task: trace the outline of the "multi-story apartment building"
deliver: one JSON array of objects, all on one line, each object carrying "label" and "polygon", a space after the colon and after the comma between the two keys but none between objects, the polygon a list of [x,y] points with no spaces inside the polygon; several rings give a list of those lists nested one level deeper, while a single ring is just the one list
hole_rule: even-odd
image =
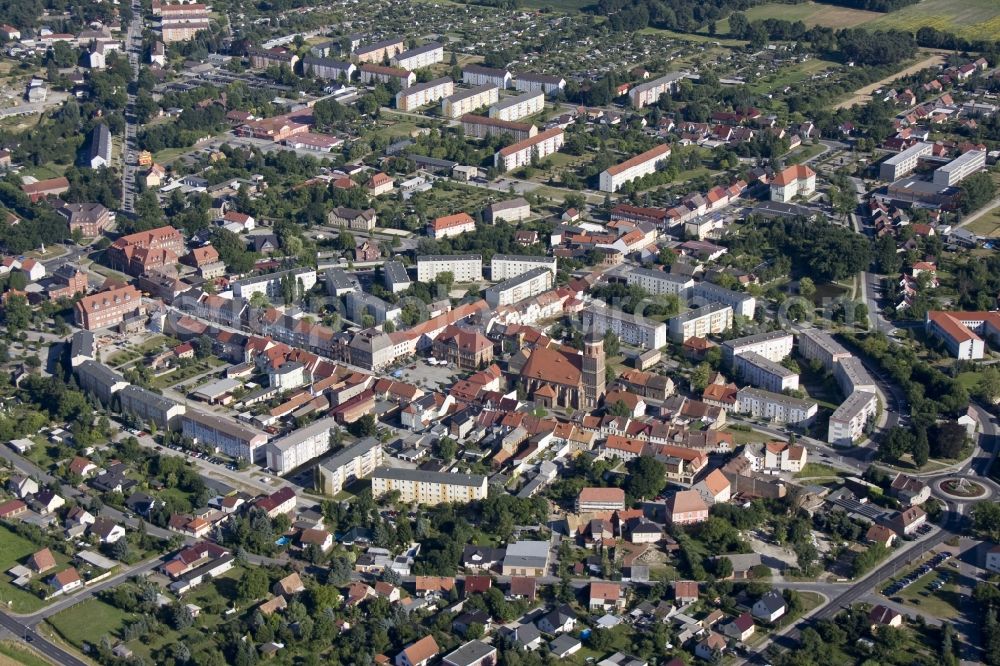
[{"label": "multi-story apartment building", "polygon": [[316,284],[317,276],[315,269],[305,268],[296,268],[288,270],[270,273],[233,282],[231,286],[235,296],[248,300],[256,293],[262,293],[270,299],[282,296],[283,285],[289,280],[298,291],[307,292]]},{"label": "multi-story apartment building", "polygon": [[401,88],[405,88],[414,85],[416,81],[416,75],[412,71],[370,63],[364,63],[359,67],[361,83],[389,83],[396,82]]},{"label": "multi-story apartment building", "polygon": [[515,121],[538,113],[545,109],[545,94],[539,91],[525,93],[521,95],[508,97],[495,103],[489,110],[489,117],[507,121]]},{"label": "multi-story apartment building", "polygon": [[465,114],[460,118],[464,134],[469,137],[482,138],[493,136],[509,135],[516,143],[533,137],[539,132],[534,124],[510,122],[488,117],[470,114]]},{"label": "multi-story apartment building", "polygon": [[386,58],[390,59],[404,51],[404,43],[402,38],[394,38],[369,44],[361,45],[352,53],[352,57],[360,63],[382,63]]},{"label": "multi-story apartment building", "polygon": [[327,218],[328,224],[335,226],[345,227],[353,231],[371,232],[377,224],[377,216],[375,210],[371,208],[364,210],[360,210],[343,207],[336,207],[329,212]]},{"label": "multi-story apartment building", "polygon": [[424,83],[420,83],[400,90],[395,97],[396,108],[401,110],[409,111],[438,101],[454,94],[454,81],[449,77],[442,77]]},{"label": "multi-story apartment building", "polygon": [[172,43],[192,39],[198,31],[209,29],[209,20],[210,16],[207,8],[204,4],[198,3],[178,4],[162,4],[159,11],[162,43]]},{"label": "multi-story apartment building", "polygon": [[667,326],[662,323],[647,319],[643,317],[626,313],[620,310],[614,310],[596,301],[582,312],[583,325],[585,330],[594,332],[597,336],[602,336],[609,330],[616,334],[622,342],[642,347],[646,349],[659,349],[665,346],[667,342]]},{"label": "multi-story apartment building", "polygon": [[394,348],[394,344],[389,335],[376,328],[361,330],[352,337],[348,347],[349,360],[352,364],[373,372],[381,371],[398,359],[399,355]]},{"label": "multi-story apartment building", "polygon": [[444,118],[455,119],[483,107],[496,103],[499,98],[499,89],[494,85],[483,85],[477,87],[456,92],[446,97],[441,100],[441,113]]},{"label": "multi-story apartment building", "polygon": [[534,268],[486,289],[483,296],[489,305],[494,308],[506,305],[510,305],[545,292],[552,288],[555,274],[546,266]]},{"label": "multi-story apartment building", "polygon": [[627,284],[637,286],[654,295],[661,295],[665,294],[679,296],[683,298],[687,296],[694,285],[694,280],[688,276],[671,274],[661,270],[636,267],[625,272],[625,277]]},{"label": "multi-story apartment building", "polygon": [[162,430],[170,429],[175,430],[180,428],[180,419],[186,411],[186,406],[167,397],[138,386],[129,385],[123,388],[118,394],[121,412],[132,414],[144,422],[152,423]]},{"label": "multi-story apartment building", "polygon": [[786,203],[798,196],[807,196],[815,192],[816,186],[816,172],[806,165],[791,165],[779,172],[770,184],[770,200]]},{"label": "multi-story apartment building", "polygon": [[624,490],[620,488],[590,487],[584,487],[580,492],[576,501],[576,513],[588,512],[619,511],[626,509]]},{"label": "multi-story apartment building", "polygon": [[733,307],[720,303],[711,303],[697,308],[693,309],[671,318],[668,322],[670,338],[676,342],[682,342],[692,337],[703,338],[715,334],[720,334],[732,327],[733,319]]},{"label": "multi-story apartment building", "polygon": [[539,267],[547,268],[555,275],[557,268],[557,261],[555,257],[525,255],[507,255],[495,254],[491,259],[491,281],[501,281],[513,278]]},{"label": "multi-story apartment building", "polygon": [[979,150],[969,150],[947,164],[936,169],[933,173],[933,183],[942,187],[953,187],[969,176],[985,168],[986,164],[986,152]]},{"label": "multi-story apartment building", "polygon": [[864,391],[857,391],[850,394],[831,415],[829,420],[827,441],[831,444],[843,446],[850,445],[863,438],[867,424],[876,416],[878,408],[878,398],[874,392]]},{"label": "multi-story apartment building", "polygon": [[852,356],[840,361],[834,368],[834,377],[845,396],[859,390],[873,392],[877,391],[876,383],[859,358]]},{"label": "multi-story apartment building", "polygon": [[629,92],[629,97],[633,107],[639,109],[658,102],[661,95],[673,93],[677,88],[680,82],[687,74],[680,72],[675,72],[653,80],[645,82],[634,87]]},{"label": "multi-story apartment building", "polygon": [[76,325],[87,330],[93,330],[118,325],[128,316],[133,314],[141,308],[141,294],[136,288],[130,285],[114,287],[92,295],[82,297],[74,304],[74,312]]},{"label": "multi-story apartment building", "polygon": [[421,46],[401,52],[391,58],[391,64],[397,67],[409,70],[414,70],[431,66],[444,60],[444,50],[442,44],[435,42],[431,42]]},{"label": "multi-story apartment building", "polygon": [[251,63],[251,67],[258,69],[266,69],[273,66],[283,66],[293,69],[299,60],[298,54],[283,48],[263,49],[252,47],[248,51],[248,55]]},{"label": "multi-story apartment building", "polygon": [[267,434],[236,421],[196,409],[188,409],[181,418],[182,432],[185,437],[189,437],[199,443],[218,449],[225,454],[234,458],[240,458],[252,462],[263,462],[265,457],[265,446],[268,440]]},{"label": "multi-story apartment building", "polygon": [[901,178],[913,172],[917,167],[922,158],[931,154],[933,149],[933,143],[920,142],[892,156],[881,163],[879,167],[879,175],[881,180],[891,182]]},{"label": "multi-story apartment building", "polygon": [[305,427],[296,429],[282,438],[268,442],[266,446],[267,466],[274,472],[278,474],[284,474],[291,471],[330,450],[331,442],[331,436],[333,429],[339,427],[336,418],[328,417],[314,422]]},{"label": "multi-story apartment building", "polygon": [[427,234],[435,239],[441,239],[460,235],[475,230],[475,220],[467,213],[461,212],[454,214],[440,217],[435,219],[427,225]]},{"label": "multi-story apartment building", "polygon": [[375,325],[380,325],[387,321],[396,323],[402,314],[401,308],[386,301],[374,295],[361,291],[352,291],[345,296],[347,316],[352,322],[361,323],[367,314],[373,318]]},{"label": "multi-story apartment building", "polygon": [[374,472],[375,468],[382,464],[384,460],[384,452],[380,442],[376,438],[368,437],[342,450],[318,465],[319,485],[323,493],[327,495],[337,495],[348,485],[356,480],[368,477]]},{"label": "multi-story apartment building", "polygon": [[736,411],[741,414],[746,414],[756,418],[765,418],[773,422],[783,424],[787,423],[802,427],[807,427],[814,421],[818,408],[817,402],[800,399],[751,387],[746,387],[739,390],[736,397]]},{"label": "multi-story apartment building", "polygon": [[342,79],[349,81],[353,78],[357,68],[354,63],[307,55],[302,59],[304,73],[319,78],[330,80],[338,80]]},{"label": "multi-story apartment building", "polygon": [[756,298],[744,292],[739,292],[724,288],[711,282],[703,281],[695,284],[690,294],[693,305],[720,303],[730,306],[736,314],[752,320],[755,314]]},{"label": "multi-story apartment building", "polygon": [[462,70],[462,79],[464,84],[472,86],[484,86],[488,85],[503,89],[510,87],[512,80],[512,76],[510,72],[504,69],[498,69],[485,67],[478,65],[467,65]]},{"label": "multi-story apartment building", "polygon": [[732,366],[735,373],[742,380],[754,386],[773,392],[781,392],[785,390],[796,390],[799,385],[799,375],[781,364],[754,352],[745,352],[734,358]]},{"label": "multi-story apartment building", "polygon": [[790,332],[782,331],[774,331],[744,337],[726,341],[722,344],[723,360],[728,364],[732,364],[737,356],[750,352],[754,352],[774,362],[778,362],[789,356],[792,352],[794,344],[794,338]]},{"label": "multi-story apartment building", "polygon": [[486,217],[489,222],[495,224],[501,221],[512,223],[520,222],[531,217],[531,210],[529,202],[521,197],[495,203],[487,207],[486,213]]},{"label": "multi-story apartment building", "polygon": [[656,172],[658,166],[669,160],[671,153],[670,145],[662,144],[607,169],[599,174],[599,190],[607,192],[616,192],[627,183]]},{"label": "multi-story apartment building", "polygon": [[838,343],[827,333],[821,330],[813,328],[806,328],[798,331],[798,354],[809,361],[816,360],[828,371],[833,371],[835,365],[841,361],[851,357],[851,353]]},{"label": "multi-story apartment building", "polygon": [[482,255],[425,255],[417,257],[417,280],[426,283],[434,282],[438,275],[445,272],[451,272],[455,282],[460,283],[483,281],[482,264]]},{"label": "multi-story apartment building", "polygon": [[104,365],[94,360],[84,360],[75,367],[74,371],[79,385],[83,390],[96,396],[103,405],[110,405],[114,396],[129,385],[121,375]]},{"label": "multi-story apartment building", "polygon": [[377,467],[372,474],[372,491],[374,496],[378,498],[390,492],[399,491],[401,502],[433,505],[449,502],[468,502],[485,499],[487,492],[487,478],[482,475],[474,475],[383,467]]},{"label": "multi-story apartment building", "polygon": [[562,147],[564,139],[564,133],[561,128],[555,127],[539,133],[533,137],[503,148],[494,155],[494,165],[508,171],[530,164],[535,157],[541,159],[556,152]]},{"label": "multi-story apartment building", "polygon": [[560,92],[565,89],[566,83],[565,79],[559,76],[524,72],[516,75],[513,82],[514,89],[524,92],[532,92],[541,91],[548,95],[556,95]]}]

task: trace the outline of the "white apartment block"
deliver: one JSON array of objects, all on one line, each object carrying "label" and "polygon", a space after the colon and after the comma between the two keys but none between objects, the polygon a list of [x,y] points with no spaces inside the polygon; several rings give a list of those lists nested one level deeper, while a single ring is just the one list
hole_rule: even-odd
[{"label": "white apartment block", "polygon": [[799,330],[797,342],[799,355],[808,360],[817,360],[828,371],[832,371],[837,363],[851,357],[851,353],[838,343],[826,332],[813,328]]},{"label": "white apartment block", "polygon": [[424,255],[417,257],[417,278],[419,282],[429,283],[434,281],[439,274],[446,272],[452,272],[455,283],[479,282],[483,281],[482,264],[482,255]]},{"label": "white apartment block", "polygon": [[670,145],[662,144],[629,159],[621,163],[608,168],[599,175],[599,190],[606,192],[616,192],[623,186],[632,181],[656,172],[657,167],[669,159],[671,154]]},{"label": "white apartment block", "polygon": [[499,69],[483,67],[478,65],[468,65],[462,69],[462,79],[464,84],[472,86],[492,86],[503,89],[511,87],[512,77],[510,72],[504,69]]},{"label": "white apartment block", "polygon": [[933,149],[933,143],[920,142],[882,162],[879,168],[880,180],[892,182],[913,172],[918,165],[921,158],[931,154]]},{"label": "white apartment block", "polygon": [[877,384],[858,357],[851,356],[840,361],[834,368],[834,376],[842,392],[845,396],[858,391],[876,392]]},{"label": "white apartment block", "polygon": [[532,92],[541,91],[548,95],[555,95],[565,89],[566,83],[565,79],[559,76],[529,73],[520,73],[515,76],[513,83],[515,89],[524,92]]},{"label": "white apartment block", "polygon": [[488,222],[495,224],[501,221],[511,223],[516,223],[531,217],[531,210],[529,202],[521,197],[492,204],[486,209],[486,218]]},{"label": "white apartment block", "polygon": [[781,394],[750,387],[746,387],[739,390],[736,397],[736,411],[741,414],[746,414],[756,418],[763,418],[775,423],[784,424],[791,424],[805,427],[812,423],[818,410],[818,406],[816,402],[809,400],[803,400]]},{"label": "white apartment block", "polygon": [[737,376],[749,384],[775,393],[779,393],[785,390],[794,390],[799,388],[799,375],[778,363],[770,360],[754,352],[746,352],[734,358],[733,368]]},{"label": "white apartment block", "polygon": [[117,392],[120,403],[120,412],[133,414],[142,421],[153,423],[161,429],[176,429],[179,424],[180,417],[186,412],[186,406],[171,399],[138,386],[128,385]]},{"label": "white apartment block", "polygon": [[234,296],[248,300],[256,293],[262,293],[270,299],[282,296],[282,285],[284,281],[291,280],[296,286],[300,285],[303,292],[308,291],[316,284],[317,275],[315,270],[306,268],[299,268],[290,270],[271,273],[234,282],[232,286]]},{"label": "white apartment block", "polygon": [[694,305],[717,303],[728,305],[732,308],[735,314],[752,319],[755,313],[756,299],[752,295],[727,289],[710,282],[703,281],[694,285],[691,291],[691,297]]},{"label": "white apartment block", "polygon": [[399,491],[401,502],[433,505],[449,502],[468,502],[485,499],[487,494],[487,480],[486,476],[383,467],[377,467],[372,474],[372,490],[374,497],[378,498],[393,491]]},{"label": "white apartment block", "polygon": [[547,266],[534,268],[486,289],[483,296],[487,303],[493,308],[514,304],[545,292],[551,289],[554,281],[554,274]]},{"label": "white apartment block", "polygon": [[508,171],[530,164],[535,156],[541,159],[556,152],[562,147],[564,140],[564,133],[561,128],[555,127],[540,133],[533,137],[506,147],[497,152],[494,157],[494,165]]},{"label": "white apartment block", "polygon": [[678,343],[693,337],[704,338],[714,334],[720,334],[732,327],[733,321],[733,308],[728,305],[717,303],[712,303],[683,313],[672,318],[668,321],[670,338]]},{"label": "white apartment block", "polygon": [[637,286],[654,295],[661,295],[666,294],[686,297],[695,283],[693,279],[688,276],[671,274],[661,270],[641,268],[630,269],[625,275],[627,284]]},{"label": "white apartment block", "polygon": [[491,260],[491,280],[496,281],[507,280],[521,275],[536,268],[543,267],[551,271],[554,277],[557,269],[557,261],[556,257],[522,255],[506,255],[494,254]]},{"label": "white apartment block", "polygon": [[545,106],[545,94],[540,91],[530,92],[517,96],[508,97],[494,104],[489,110],[489,117],[507,121],[515,121],[541,112]]},{"label": "white apartment block", "polygon": [[681,72],[675,72],[638,85],[629,91],[629,96],[633,107],[639,109],[658,102],[661,95],[673,93],[677,88],[681,79],[686,75]]},{"label": "white apartment block", "polygon": [[367,438],[341,451],[318,465],[319,485],[323,493],[327,495],[336,495],[354,481],[370,476],[378,466],[384,462],[384,451],[379,441],[373,438]]},{"label": "white apartment block", "polygon": [[964,179],[986,167],[986,151],[970,150],[933,172],[933,183],[942,187],[948,187],[956,185]]},{"label": "white apartment block", "polygon": [[414,70],[431,66],[444,60],[444,52],[442,44],[433,42],[402,52],[391,58],[390,63],[394,66],[410,70]]},{"label": "white apartment block", "polygon": [[774,331],[726,341],[723,345],[723,358],[726,362],[731,364],[736,357],[749,352],[754,352],[774,362],[778,362],[789,356],[792,352],[794,344],[794,339],[791,333],[783,331]]},{"label": "white apartment block", "polygon": [[338,80],[343,78],[350,82],[358,68],[353,63],[324,58],[307,55],[302,60],[304,73],[319,78],[330,80]]},{"label": "white apartment block", "polygon": [[598,336],[603,336],[609,329],[623,342],[649,349],[660,349],[667,344],[667,327],[664,323],[654,321],[618,310],[614,310],[596,301],[582,312],[584,330],[589,331],[593,330]]},{"label": "white apartment block", "polygon": [[856,391],[848,396],[834,412],[830,417],[827,440],[831,445],[848,446],[863,438],[866,424],[877,415],[878,399],[875,393],[867,391]]},{"label": "white apartment block", "polygon": [[395,101],[397,109],[409,111],[438,101],[454,94],[454,81],[449,77],[443,77],[427,82],[417,84],[401,90],[396,94]]},{"label": "white apartment block", "polygon": [[296,429],[284,437],[270,442],[266,445],[267,466],[275,473],[282,474],[289,472],[329,451],[330,445],[331,433],[335,428],[339,427],[335,418],[329,417],[317,421],[303,428]]},{"label": "white apartment block", "polygon": [[483,85],[470,89],[460,91],[442,99],[441,104],[441,112],[444,117],[450,119],[455,119],[472,112],[480,108],[494,104],[499,100],[499,88],[494,85]]}]

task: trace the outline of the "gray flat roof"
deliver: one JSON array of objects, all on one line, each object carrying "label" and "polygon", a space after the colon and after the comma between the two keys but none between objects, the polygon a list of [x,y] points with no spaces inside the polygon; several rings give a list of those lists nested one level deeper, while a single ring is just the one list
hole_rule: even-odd
[{"label": "gray flat roof", "polygon": [[431,483],[439,483],[477,487],[482,485],[486,481],[486,476],[440,472],[435,472],[413,469],[392,468],[383,466],[375,469],[373,473],[373,477],[404,481]]},{"label": "gray flat roof", "polygon": [[473,88],[459,91],[446,98],[446,100],[453,103],[459,101],[478,95],[490,90],[497,90],[497,86],[487,84]]},{"label": "gray flat roof", "polygon": [[734,348],[746,345],[751,345],[772,340],[775,340],[787,337],[792,337],[792,333],[784,330],[767,332],[730,340],[723,342],[724,346]]},{"label": "gray flat roof", "polygon": [[526,100],[540,96],[544,97],[544,92],[539,90],[537,91],[529,92],[515,96],[511,96],[499,101],[493,105],[493,108],[500,110],[514,106]]},{"label": "gray flat roof", "polygon": [[383,267],[384,272],[388,280],[393,284],[409,283],[410,281],[405,268],[402,263],[395,261],[386,261]]},{"label": "gray flat roof", "polygon": [[166,411],[180,404],[176,401],[147,389],[133,385],[129,385],[122,389],[122,395],[131,395],[137,399],[147,404],[151,404],[162,410]]},{"label": "gray flat roof", "polygon": [[352,460],[365,454],[375,448],[381,446],[381,443],[373,437],[368,437],[346,448],[342,449],[331,457],[319,463],[319,466],[325,469],[334,470],[338,469],[348,463]]},{"label": "gray flat roof", "polygon": [[677,321],[678,323],[682,323],[728,309],[732,309],[729,305],[718,303],[711,303],[700,307],[680,314],[670,319],[671,322]]},{"label": "gray flat roof", "polygon": [[554,257],[535,255],[509,255],[495,254],[490,261],[512,261],[538,263],[550,264],[556,262],[556,258]]},{"label": "gray flat roof", "polygon": [[482,255],[423,255],[421,256],[417,256],[416,259],[418,264],[422,261],[482,261]]},{"label": "gray flat roof", "polygon": [[851,393],[838,407],[829,418],[844,421],[849,421],[864,409],[876,395],[875,393],[863,390],[859,390]]},{"label": "gray flat roof", "polygon": [[737,397],[741,394],[748,394],[762,400],[766,400],[775,403],[807,410],[811,407],[817,405],[815,401],[797,398],[778,393],[775,393],[752,387],[744,387],[738,391]]}]

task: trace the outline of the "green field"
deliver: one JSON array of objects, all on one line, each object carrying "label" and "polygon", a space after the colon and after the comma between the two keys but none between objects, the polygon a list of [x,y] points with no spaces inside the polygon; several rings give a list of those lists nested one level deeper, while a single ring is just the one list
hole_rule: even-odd
[{"label": "green field", "polygon": [[92,598],[75,605],[50,617],[47,621],[63,639],[79,649],[86,643],[98,644],[103,636],[115,637],[129,616],[129,614],[101,601]]},{"label": "green field", "polygon": [[596,5],[596,0],[526,0],[518,6],[525,8],[536,9],[550,9],[556,11],[571,12],[580,11],[589,6]]},{"label": "green field", "polygon": [[978,235],[985,237],[1000,237],[1000,206],[985,214],[977,219],[963,226],[969,231]]},{"label": "green field", "polygon": [[796,473],[795,477],[804,478],[827,477],[849,476],[848,473],[833,466],[821,463],[808,462],[800,472]]},{"label": "green field", "polygon": [[[5,572],[16,564],[22,563],[27,556],[42,549],[30,541],[9,530],[4,526],[0,526],[0,571]],[[9,602],[11,610],[18,613],[30,613],[43,607],[46,603],[35,595],[11,584],[11,577],[5,574],[0,581],[0,600],[5,605]]]},{"label": "green field", "polygon": [[864,26],[868,29],[889,29],[894,28],[914,32],[921,27],[932,27],[947,32],[952,32],[964,38],[993,40],[1000,31],[1000,3],[995,0],[922,0],[918,3],[881,16]]},{"label": "green field", "polygon": [[767,75],[755,81],[748,86],[753,93],[766,93],[782,89],[808,79],[815,74],[828,70],[840,68],[837,63],[820,59],[812,58],[803,62],[778,69],[774,74]]}]

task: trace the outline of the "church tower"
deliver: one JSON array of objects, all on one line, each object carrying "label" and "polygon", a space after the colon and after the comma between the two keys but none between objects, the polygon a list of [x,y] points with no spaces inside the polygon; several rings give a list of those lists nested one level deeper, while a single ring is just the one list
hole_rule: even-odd
[{"label": "church tower", "polygon": [[583,396],[581,408],[589,410],[595,409],[599,404],[605,393],[605,355],[603,338],[597,335],[592,328],[586,335],[584,341],[584,349],[582,363]]}]

